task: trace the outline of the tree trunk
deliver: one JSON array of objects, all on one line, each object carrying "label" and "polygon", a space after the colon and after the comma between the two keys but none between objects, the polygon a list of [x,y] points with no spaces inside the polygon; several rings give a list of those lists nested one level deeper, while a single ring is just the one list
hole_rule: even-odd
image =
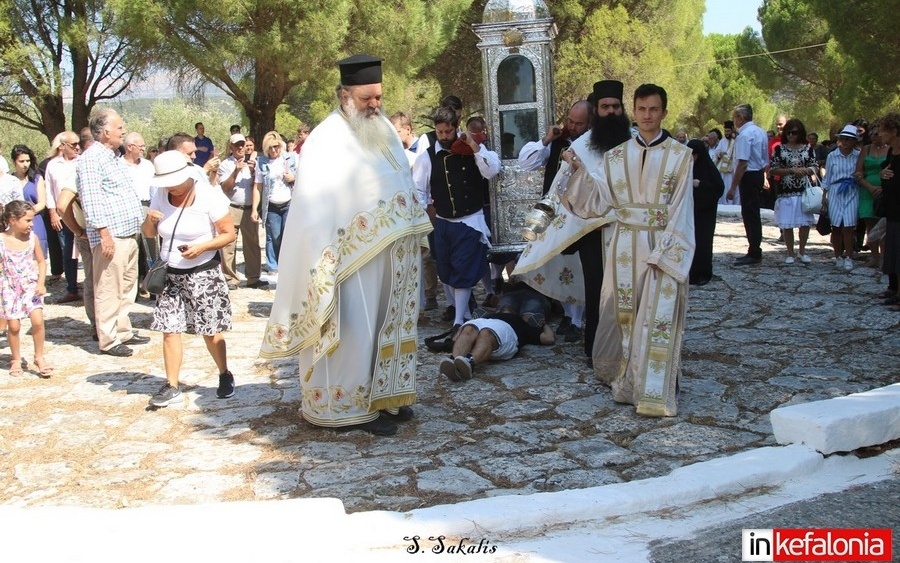
[{"label": "tree trunk", "polygon": [[257,105],[254,107],[244,107],[250,122],[249,127],[250,135],[255,139],[257,150],[262,152],[261,142],[264,135],[275,129],[276,111],[279,104],[270,104],[266,105]]},{"label": "tree trunk", "polygon": [[41,120],[43,127],[41,131],[51,144],[57,134],[66,130],[65,112],[62,97],[50,94],[41,96],[35,100],[35,105],[41,116]]},{"label": "tree trunk", "polygon": [[[73,39],[69,46],[71,62],[73,70],[72,81],[73,100],[72,104],[71,127],[73,131],[78,132],[84,127],[88,125],[91,110],[94,104],[93,98],[88,99],[89,51],[87,43],[87,35],[77,34],[78,40]],[[70,7],[70,13],[66,15],[71,17],[72,24],[76,26],[86,26],[87,18],[86,8],[83,2],[71,2]]]},{"label": "tree trunk", "polygon": [[255,66],[255,80],[253,96],[253,107],[249,108],[245,107],[250,123],[250,130],[257,142],[258,150],[261,150],[261,141],[263,136],[270,131],[275,130],[276,114],[277,108],[283,101],[287,93],[287,88],[282,74],[278,67],[272,65],[270,61],[257,60]]}]

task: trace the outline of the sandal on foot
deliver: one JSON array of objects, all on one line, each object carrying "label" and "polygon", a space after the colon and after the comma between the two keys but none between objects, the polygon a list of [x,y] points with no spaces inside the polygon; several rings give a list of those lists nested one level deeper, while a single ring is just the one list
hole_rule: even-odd
[{"label": "sandal on foot", "polygon": [[23,367],[21,361],[13,361],[10,366],[9,371],[9,375],[12,377],[20,377],[24,375]]},{"label": "sandal on foot", "polygon": [[55,368],[50,364],[42,357],[40,358],[34,358],[34,362],[39,371],[39,375],[44,378],[50,378]]}]

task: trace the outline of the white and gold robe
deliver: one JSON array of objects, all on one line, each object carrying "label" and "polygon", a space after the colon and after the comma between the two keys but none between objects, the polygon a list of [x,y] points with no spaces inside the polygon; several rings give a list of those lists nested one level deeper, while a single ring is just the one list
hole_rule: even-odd
[{"label": "white and gold robe", "polygon": [[638,414],[654,416],[673,416],[677,414],[676,391],[687,301],[687,282],[694,251],[692,167],[691,149],[669,138],[648,149],[633,139],[605,153],[599,173],[595,172],[596,188],[584,183],[570,185],[562,200],[575,213],[583,217],[608,217],[615,221],[604,229],[604,280],[600,304],[600,320],[593,348],[593,363],[597,379],[611,386],[614,400],[636,405]]},{"label": "white and gold robe", "polygon": [[[581,135],[570,146],[583,164],[573,172],[567,163],[562,161],[548,193],[556,210],[556,215],[546,230],[534,241],[528,243],[519,257],[513,274],[539,292],[560,302],[583,306],[585,302],[585,289],[583,272],[580,258],[577,252],[572,254],[561,254],[564,250],[587,234],[609,222],[612,218],[582,218],[560,205],[558,190],[561,183],[566,186],[583,185],[581,191],[594,189],[595,183],[590,171],[602,168],[602,154],[589,147],[590,132]],[[597,252],[602,252],[602,248],[596,248]]]},{"label": "white and gold robe", "polygon": [[717,152],[721,153],[721,157],[716,158],[714,161],[718,170],[722,176],[725,187],[725,191],[717,202],[722,205],[740,205],[740,200],[739,187],[733,200],[726,200],[727,192],[731,185],[735,169],[736,162],[734,161],[735,139],[722,138],[717,147]]},{"label": "white and gold robe", "polygon": [[304,145],[284,234],[284,245],[279,261],[279,282],[262,345],[261,356],[267,358],[298,356],[302,391],[301,414],[308,421],[319,426],[343,426],[373,421],[381,410],[415,403],[415,387],[421,239],[432,227],[416,197],[408,162],[398,136],[384,147],[362,147],[341,111],[335,111],[312,131]]}]

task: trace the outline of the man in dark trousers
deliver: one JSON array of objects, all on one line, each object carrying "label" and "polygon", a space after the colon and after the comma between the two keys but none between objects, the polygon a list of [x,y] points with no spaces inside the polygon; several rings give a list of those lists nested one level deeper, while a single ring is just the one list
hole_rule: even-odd
[{"label": "man in dark trousers", "polygon": [[748,242],[748,250],[746,255],[735,260],[733,264],[739,266],[758,264],[762,257],[761,243],[762,239],[762,230],[760,212],[761,200],[765,179],[765,171],[769,164],[768,153],[768,138],[765,131],[753,122],[753,112],[750,104],[743,104],[734,108],[732,116],[738,135],[736,139],[734,158],[737,162],[734,174],[726,196],[726,200],[733,200],[739,187],[741,211],[746,235]]},{"label": "man in dark trousers", "polygon": [[[417,157],[413,167],[413,179],[422,202],[428,203],[427,211],[435,228],[433,250],[440,280],[450,288],[455,308],[454,325],[462,325],[469,313],[469,301],[473,288],[485,274],[488,239],[490,232],[483,213],[484,199],[483,180],[493,178],[500,170],[500,156],[476,142],[471,135],[458,134],[459,118],[453,110],[442,106],[435,113],[433,119],[437,136],[436,143]],[[473,154],[459,154],[450,150],[457,138],[465,142]]]}]

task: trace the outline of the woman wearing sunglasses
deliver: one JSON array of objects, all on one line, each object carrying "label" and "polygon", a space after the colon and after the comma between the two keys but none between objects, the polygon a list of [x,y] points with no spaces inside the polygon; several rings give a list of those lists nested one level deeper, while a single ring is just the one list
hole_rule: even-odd
[{"label": "woman wearing sunglasses", "polygon": [[782,128],[781,144],[776,146],[771,163],[771,172],[782,178],[774,210],[776,222],[783,233],[788,256],[785,260],[785,264],[794,264],[797,258],[794,248],[794,228],[799,230],[799,260],[806,265],[812,261],[806,253],[806,246],[811,226],[816,222],[812,213],[806,212],[802,209],[801,201],[803,192],[818,169],[815,156],[806,141],[807,135],[803,123],[798,119],[789,119]]}]

